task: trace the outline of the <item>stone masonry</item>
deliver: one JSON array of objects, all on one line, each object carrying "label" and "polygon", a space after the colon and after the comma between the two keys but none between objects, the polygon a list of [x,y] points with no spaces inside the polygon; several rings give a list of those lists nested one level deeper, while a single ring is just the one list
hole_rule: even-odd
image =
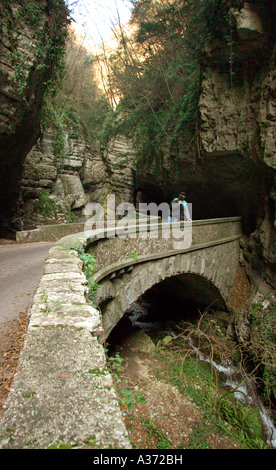
[{"label": "stone masonry", "polygon": [[[45,449],[54,448],[131,449],[130,444],[107,364],[102,343],[130,305],[151,286],[167,278],[184,273],[196,273],[213,285],[220,298],[227,302],[230,291],[239,263],[239,238],[241,234],[240,218],[193,222],[193,243],[188,249],[172,249],[172,239],[155,238],[150,241],[144,237],[139,239],[118,237],[101,239],[100,231],[92,237],[90,233],[82,232],[64,237],[51,249],[30,310],[30,320],[26,339],[9,395],[6,401],[0,425],[0,449]],[[76,245],[92,252],[98,247],[98,254],[105,253],[94,278],[101,286],[96,300],[98,305],[105,301],[107,306],[101,319],[100,312],[87,301],[88,282],[83,272],[83,263],[71,247]],[[128,256],[135,247],[138,252],[137,258]],[[114,239],[118,243],[117,248],[113,247]],[[160,226],[156,224],[158,236]],[[146,224],[144,235],[148,232]]]},{"label": "stone masonry", "polygon": [[[153,286],[165,280],[185,273],[198,275],[215,293],[216,308],[227,309],[232,287],[239,265],[239,240],[241,233],[240,218],[225,218],[212,220],[194,221],[192,227],[192,242],[190,247],[182,249],[174,249],[173,237],[163,238],[165,232],[157,225],[156,234],[148,232],[148,236],[125,238],[119,236],[114,238],[98,240],[93,239],[88,247],[88,249],[98,262],[98,272],[93,276],[94,282],[101,284],[95,295],[96,301],[101,310],[103,325],[102,341],[106,339],[126,311],[140,297]],[[131,257],[131,253],[135,253],[135,258]]]},{"label": "stone masonry", "polygon": [[27,336],[16,374],[6,403],[4,412],[0,425],[0,449],[95,448],[130,448],[126,430],[122,418],[111,377],[108,371],[103,348],[96,339],[101,329],[99,311],[87,304],[85,297],[87,281],[82,271],[82,262],[65,248],[62,244],[85,243],[81,236],[68,236],[52,248],[46,262],[44,272],[34,298],[30,314],[30,322]]}]

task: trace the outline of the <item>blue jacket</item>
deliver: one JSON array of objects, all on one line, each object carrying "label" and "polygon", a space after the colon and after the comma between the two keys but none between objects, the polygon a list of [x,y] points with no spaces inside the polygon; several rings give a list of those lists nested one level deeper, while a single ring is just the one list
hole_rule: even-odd
[{"label": "blue jacket", "polygon": [[[184,199],[180,205],[180,220],[186,220],[190,219],[190,216],[187,203]],[[179,214],[178,209],[178,207],[176,206],[178,199],[179,198],[175,198],[171,201],[170,206],[170,216],[173,217],[177,217],[177,214]],[[175,208],[173,211],[173,206],[175,206]]]}]

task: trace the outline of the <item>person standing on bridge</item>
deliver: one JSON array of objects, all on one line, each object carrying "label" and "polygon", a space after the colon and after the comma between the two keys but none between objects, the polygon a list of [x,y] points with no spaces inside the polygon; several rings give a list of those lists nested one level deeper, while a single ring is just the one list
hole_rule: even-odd
[{"label": "person standing on bridge", "polygon": [[170,203],[170,214],[168,217],[168,222],[176,222],[180,220],[190,221],[192,220],[190,216],[188,205],[185,199],[186,199],[186,194],[185,192],[181,192],[178,197],[173,199]]}]

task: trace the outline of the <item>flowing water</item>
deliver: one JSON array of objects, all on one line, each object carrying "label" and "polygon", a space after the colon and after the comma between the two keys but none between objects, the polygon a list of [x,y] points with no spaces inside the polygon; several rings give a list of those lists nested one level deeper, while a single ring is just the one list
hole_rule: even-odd
[{"label": "flowing water", "polygon": [[[225,387],[233,389],[235,398],[244,403],[257,406],[259,410],[260,415],[267,438],[267,445],[274,449],[276,448],[276,429],[269,411],[265,407],[260,397],[257,392],[254,380],[243,372],[237,367],[232,364],[230,360],[220,364],[215,361],[208,358],[197,348],[194,341],[191,337],[187,337],[187,342],[201,361],[208,363],[222,374],[224,378],[224,383]],[[131,309],[127,312],[127,316],[129,323],[129,330],[127,333],[131,335],[131,329],[141,329],[150,335],[159,331],[165,331],[173,337],[177,337],[177,332],[174,330],[175,322],[163,322],[151,321],[146,309],[142,306],[138,304],[133,304]]]},{"label": "flowing water", "polygon": [[235,398],[244,403],[255,405],[259,408],[260,415],[267,438],[267,443],[271,448],[276,448],[276,428],[269,412],[265,407],[261,399],[258,395],[256,389],[255,384],[253,379],[245,374],[241,374],[240,369],[234,366],[228,360],[226,364],[219,364],[215,361],[208,358],[199,351],[195,345],[193,339],[188,338],[188,344],[196,353],[201,361],[208,363],[226,377],[224,384],[227,388],[233,388]]}]

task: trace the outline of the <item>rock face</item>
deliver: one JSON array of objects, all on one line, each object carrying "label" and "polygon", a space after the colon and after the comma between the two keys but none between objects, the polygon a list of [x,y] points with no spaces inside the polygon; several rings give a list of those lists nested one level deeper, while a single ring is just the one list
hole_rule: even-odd
[{"label": "rock face", "polygon": [[233,8],[232,13],[234,19],[232,52],[233,58],[229,75],[225,73],[228,64],[222,61],[215,65],[210,56],[210,65],[204,70],[199,107],[201,119],[200,136],[207,158],[217,155],[221,157],[228,156],[230,163],[235,154],[240,161],[244,160],[250,169],[248,182],[240,181],[239,185],[247,190],[244,199],[248,208],[248,196],[253,197],[256,218],[250,230],[251,234],[244,244],[245,261],[254,291],[261,290],[263,294],[268,290],[275,288],[275,265],[276,261],[275,244],[275,204],[276,134],[275,130],[276,114],[276,99],[275,38],[271,20],[275,15],[275,7],[271,1],[260,7],[256,1],[244,2],[241,8]]},{"label": "rock face", "polygon": [[77,136],[68,129],[64,131],[64,154],[62,159],[56,158],[54,154],[54,145],[56,137],[56,131],[48,128],[24,160],[22,178],[20,183],[21,191],[21,206],[22,228],[31,229],[40,224],[50,223],[61,223],[75,220],[81,216],[83,207],[93,199],[93,190],[99,191],[105,180],[105,171],[104,166],[99,155],[93,154],[82,136]]},{"label": "rock face", "polygon": [[135,151],[130,141],[123,136],[111,141],[109,145],[104,151],[103,156],[107,172],[107,186],[110,194],[115,194],[116,198],[116,203],[121,204],[119,203],[128,202],[133,203],[135,195]]},{"label": "rock face", "polygon": [[[165,157],[164,164],[165,181],[159,182],[157,169],[138,169],[137,181],[144,202],[169,200],[181,191],[186,191],[188,202],[193,202],[193,219],[201,219],[241,215],[243,219],[244,240],[243,245],[244,260],[252,285],[252,293],[260,289],[263,293],[275,288],[275,266],[276,262],[275,243],[275,222],[276,185],[275,180],[276,158],[276,135],[275,131],[276,113],[275,26],[275,1],[259,2],[254,0],[246,2],[233,1],[231,12],[231,41],[217,41],[213,38],[205,52],[202,65],[202,75],[201,92],[199,103],[199,124],[197,133],[185,135],[181,153],[175,161]],[[198,145],[191,146],[198,138]]]},{"label": "rock face", "polygon": [[47,129],[28,155],[24,161],[22,178],[20,182],[21,192],[21,211],[22,229],[35,229],[39,224],[68,222],[73,220],[84,221],[85,206],[92,202],[98,202],[105,206],[107,194],[115,194],[117,204],[124,202],[132,202],[134,194],[134,185],[133,168],[134,164],[133,151],[128,141],[122,138],[112,142],[102,157],[98,152],[94,151],[86,144],[84,136],[74,134],[70,129],[64,130],[64,154],[62,159],[55,157],[54,147],[56,136],[56,131],[52,129]]},{"label": "rock face", "polygon": [[0,225],[2,233],[16,224],[14,219],[19,192],[18,182],[20,177],[22,162],[36,141],[40,133],[39,116],[44,95],[60,55],[66,33],[67,21],[67,11],[63,1],[41,0],[37,1],[31,0],[12,1],[4,0],[0,2],[0,54],[1,58],[0,69],[0,190],[1,216]]}]

